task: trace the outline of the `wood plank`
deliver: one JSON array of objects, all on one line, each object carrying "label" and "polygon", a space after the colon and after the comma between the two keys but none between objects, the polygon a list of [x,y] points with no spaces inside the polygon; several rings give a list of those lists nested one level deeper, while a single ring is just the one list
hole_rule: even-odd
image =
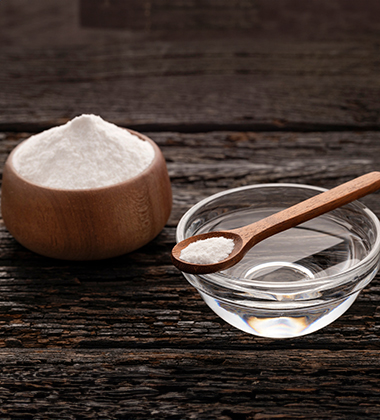
[{"label": "wood plank", "polygon": [[91,37],[100,42],[102,35],[127,38],[133,32],[140,35],[152,34],[155,38],[160,37],[201,37],[212,32],[222,33],[228,30],[232,37],[238,31],[249,32],[256,38],[296,39],[311,40],[354,39],[368,35],[375,35],[379,33],[380,25],[377,17],[380,10],[377,0],[368,0],[363,4],[350,0],[337,0],[332,3],[327,0],[311,0],[306,3],[302,0],[258,0],[254,2],[247,0],[188,0],[179,2],[175,0],[149,0],[142,1],[130,0],[127,6],[123,0],[67,0],[63,3],[43,0],[34,0],[32,4],[27,0],[8,0],[0,3],[0,38],[6,39],[8,45],[31,45],[32,41],[37,46],[46,45],[79,44]]},{"label": "wood plank", "polygon": [[[379,168],[379,132],[352,133],[291,133],[215,132],[210,133],[148,133],[160,146],[167,160],[172,182],[174,197],[173,213],[166,227],[156,239],[138,251],[112,260],[88,263],[67,263],[37,256],[18,245],[2,225],[0,239],[0,286],[2,301],[0,312],[0,347],[44,348],[49,347],[76,348],[135,348],[156,349],[163,348],[184,349],[250,349],[253,342],[256,349],[326,348],[338,350],[348,346],[353,349],[379,349],[378,310],[379,292],[378,277],[365,289],[350,310],[332,325],[315,334],[295,340],[277,341],[255,338],[232,328],[210,311],[195,291],[171,264],[169,254],[175,240],[175,227],[179,219],[188,208],[207,195],[224,189],[252,183],[275,182],[291,182],[315,184],[329,188],[356,176]],[[22,139],[28,137],[28,133],[2,133],[0,159],[4,161],[7,154]],[[380,203],[376,193],[361,200],[380,216]]]},{"label": "wood plank", "polygon": [[120,59],[118,45],[103,45],[103,49],[82,47],[57,50],[51,49],[25,51],[3,50],[1,54],[3,70],[0,82],[2,93],[0,100],[0,126],[1,130],[14,129],[21,123],[28,123],[27,129],[48,127],[83,113],[94,113],[119,124],[145,130],[169,129],[186,131],[220,129],[255,130],[288,129],[317,130],[353,128],[379,129],[380,111],[377,98],[380,94],[380,83],[376,63],[378,52],[375,44],[295,44],[261,44],[257,46],[247,38],[236,44],[224,40],[213,43],[172,42],[166,43],[153,42],[139,43],[138,51],[135,45],[124,45],[128,52]]},{"label": "wood plank", "polygon": [[[314,38],[305,33],[305,28],[316,29],[310,20],[318,7],[316,2],[304,9],[294,4],[288,9],[282,7],[269,19],[278,2],[272,2],[272,8],[255,2],[253,13],[263,13],[260,29],[233,30],[179,31],[120,31],[87,29],[79,26],[76,18],[78,10],[72,0],[68,6],[51,5],[40,0],[34,11],[26,1],[9,0],[0,4],[1,71],[0,76],[0,130],[37,130],[51,126],[82,113],[96,113],[116,123],[147,131],[151,130],[194,131],[230,129],[243,130],[314,130],[363,128],[378,130],[380,123],[378,61],[378,26],[364,19],[376,15],[378,4],[372,0],[360,13],[351,1],[349,7],[340,6],[330,13],[343,13],[339,22],[344,27],[329,38],[325,32],[316,32]],[[303,24],[289,37],[285,32],[297,18],[296,9]],[[168,3],[157,2],[157,8],[174,14],[179,12]],[[213,7],[206,7],[204,12],[209,22],[213,22]],[[182,13],[199,6],[197,2],[183,4]],[[237,9],[251,11],[249,4],[243,1]],[[224,2],[224,18],[229,16],[231,6]],[[276,28],[273,32],[263,29],[267,26]],[[345,28],[344,17],[351,23]],[[352,32],[355,16],[357,28]]]},{"label": "wood plank", "polygon": [[[21,141],[36,132],[61,123],[83,112],[96,113],[118,124],[143,131],[159,144],[167,161],[173,188],[174,207],[169,222],[157,238],[134,253],[110,260],[87,263],[58,261],[38,256],[16,243],[0,222],[0,419],[7,419],[171,419],[265,420],[270,419],[341,419],[362,418],[379,419],[379,317],[380,274],[361,292],[353,306],[333,324],[311,335],[289,340],[264,339],[240,332],[216,316],[170,261],[169,254],[175,240],[175,227],[185,211],[202,198],[228,188],[264,182],[292,182],[318,185],[328,188],[380,167],[380,122],[378,62],[380,25],[380,2],[373,0],[360,3],[349,0],[279,0],[131,1],[127,12],[124,1],[85,1],[9,0],[0,2],[0,174],[7,155]],[[380,217],[379,192],[361,199]]]},{"label": "wood plank", "polygon": [[85,419],[103,418],[112,419],[168,419],[211,419],[235,420],[240,419],[304,419],[309,417],[308,413],[313,413],[313,418],[325,419],[352,418],[353,409],[359,418],[377,419],[380,413],[378,401],[379,385],[378,352],[370,350],[353,351],[344,349],[338,353],[328,350],[267,350],[221,351],[185,350],[180,354],[163,348],[160,352],[147,350],[85,350],[50,350],[32,351],[13,349],[0,351],[2,374],[0,393],[1,406],[0,411],[2,418],[21,418],[26,419],[36,417],[68,419],[80,418]]},{"label": "wood plank", "polygon": [[[296,132],[229,132],[191,133],[165,132],[144,132],[159,145],[165,156],[174,191],[174,212],[169,225],[173,226],[178,222],[179,212],[207,196],[220,190],[254,183],[277,182],[299,182],[330,188],[362,174],[380,169],[379,138],[379,132],[314,132],[310,133]],[[19,142],[29,137],[33,133],[0,133],[0,174],[8,154]],[[365,203],[369,203],[377,212],[380,208],[374,194],[363,199]]]}]

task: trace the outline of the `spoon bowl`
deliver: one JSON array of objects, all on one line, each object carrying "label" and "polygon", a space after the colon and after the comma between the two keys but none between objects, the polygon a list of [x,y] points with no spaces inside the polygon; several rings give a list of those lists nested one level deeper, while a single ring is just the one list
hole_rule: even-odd
[{"label": "spoon bowl", "polygon": [[[222,231],[220,232],[204,233],[186,239],[177,244],[172,251],[172,261],[175,266],[182,271],[197,274],[205,274],[222,270],[230,267],[239,262],[243,258],[245,254],[242,250],[244,243],[244,241],[237,231]],[[234,248],[227,258],[216,263],[204,264],[198,264],[185,261],[181,258],[181,253],[183,249],[187,248],[191,243],[217,237],[221,237],[234,240]]]}]

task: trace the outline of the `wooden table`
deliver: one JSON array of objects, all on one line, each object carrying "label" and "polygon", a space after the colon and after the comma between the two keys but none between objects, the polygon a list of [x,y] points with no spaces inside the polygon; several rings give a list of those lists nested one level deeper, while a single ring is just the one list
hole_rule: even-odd
[{"label": "wooden table", "polygon": [[[158,238],[134,253],[106,261],[83,263],[58,261],[38,256],[20,246],[0,224],[0,419],[104,419],[193,419],[244,420],[275,419],[380,419],[380,284],[377,276],[347,312],[333,324],[316,333],[296,339],[278,340],[260,338],[240,332],[217,317],[171,263],[169,254],[174,243],[177,221],[190,206],[213,193],[237,186],[267,182],[308,183],[328,188],[380,167],[380,31],[378,2],[277,0],[132,1],[64,0],[1,0],[0,5],[0,140],[1,168],[10,150],[30,135],[84,113],[95,113],[110,121],[146,133],[163,149],[173,187],[173,210],[169,221]],[[380,194],[373,194],[361,200],[380,216]]]}]

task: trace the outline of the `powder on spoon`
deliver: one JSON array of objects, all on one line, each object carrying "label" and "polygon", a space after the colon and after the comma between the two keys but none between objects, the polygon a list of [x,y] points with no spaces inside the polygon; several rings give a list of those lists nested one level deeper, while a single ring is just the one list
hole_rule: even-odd
[{"label": "powder on spoon", "polygon": [[61,126],[55,127],[33,136],[26,141],[16,150],[13,161],[16,171],[27,180],[46,187],[61,189],[82,189],[104,187],[128,180],[145,170],[150,164],[154,157],[154,149],[150,143],[111,123],[104,121],[101,117],[93,115],[82,115]]},{"label": "powder on spoon", "polygon": [[228,257],[231,253],[234,247],[234,241],[231,239],[223,237],[215,237],[206,239],[195,241],[182,250],[180,254],[180,259],[187,262],[197,264],[211,264],[216,263],[223,260]]}]

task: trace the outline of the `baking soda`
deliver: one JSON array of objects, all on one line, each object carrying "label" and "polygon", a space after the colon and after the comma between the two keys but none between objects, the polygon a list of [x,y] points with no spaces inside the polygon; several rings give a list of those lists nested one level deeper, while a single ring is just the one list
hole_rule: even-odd
[{"label": "baking soda", "polygon": [[93,115],[82,115],[61,126],[55,127],[33,136],[26,141],[16,150],[13,161],[16,171],[27,180],[46,187],[61,189],[82,189],[104,187],[124,181],[136,176],[147,168],[154,158],[154,149],[150,143],[109,122],[104,121],[101,117]]},{"label": "baking soda", "polygon": [[195,241],[182,250],[180,255],[180,259],[187,262],[197,264],[211,264],[216,263],[223,260],[228,257],[231,253],[234,247],[234,241],[231,239],[223,237],[215,237],[206,239]]}]

